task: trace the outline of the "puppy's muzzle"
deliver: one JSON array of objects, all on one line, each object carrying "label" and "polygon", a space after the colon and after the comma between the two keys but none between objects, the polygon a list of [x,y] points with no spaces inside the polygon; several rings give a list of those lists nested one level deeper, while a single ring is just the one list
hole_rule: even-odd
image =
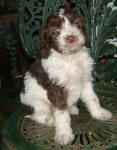
[{"label": "puppy's muzzle", "polygon": [[75,42],[76,41],[76,37],[72,35],[66,37],[66,41],[67,43],[71,43],[71,44]]}]

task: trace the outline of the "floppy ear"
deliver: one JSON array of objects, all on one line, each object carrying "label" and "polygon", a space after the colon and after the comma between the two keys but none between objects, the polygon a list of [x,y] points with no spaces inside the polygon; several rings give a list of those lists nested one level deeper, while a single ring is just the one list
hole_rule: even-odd
[{"label": "floppy ear", "polygon": [[79,14],[81,24],[81,28],[83,33],[85,37],[85,46],[88,48],[92,47],[91,46],[89,38],[87,29],[86,28],[86,24],[82,16],[80,15]]},{"label": "floppy ear", "polygon": [[40,27],[40,32],[39,37],[40,35],[38,45],[38,56],[40,56],[42,58],[48,58],[49,54],[49,49],[47,40],[48,36],[48,32],[47,29],[48,31],[46,24],[43,24],[41,28]]}]

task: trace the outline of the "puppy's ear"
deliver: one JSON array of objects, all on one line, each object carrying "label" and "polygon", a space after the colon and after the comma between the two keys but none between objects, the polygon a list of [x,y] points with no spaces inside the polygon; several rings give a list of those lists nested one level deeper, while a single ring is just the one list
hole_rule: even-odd
[{"label": "puppy's ear", "polygon": [[91,46],[89,38],[87,29],[86,28],[86,24],[82,16],[80,15],[79,14],[80,22],[81,29],[85,37],[85,46],[88,48],[92,47]]},{"label": "puppy's ear", "polygon": [[47,24],[43,24],[41,28],[40,27],[40,32],[39,37],[40,35],[38,45],[38,55],[42,58],[47,58],[49,55],[49,48],[47,44],[48,42],[47,43],[48,33],[47,29],[48,31],[48,29],[46,25]]}]

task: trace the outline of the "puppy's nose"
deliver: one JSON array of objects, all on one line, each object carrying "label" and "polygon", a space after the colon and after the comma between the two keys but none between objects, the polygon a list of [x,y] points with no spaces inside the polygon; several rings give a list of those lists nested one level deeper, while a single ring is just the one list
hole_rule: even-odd
[{"label": "puppy's nose", "polygon": [[71,43],[75,42],[76,39],[75,36],[69,35],[71,36],[67,36],[66,39],[67,42]]}]

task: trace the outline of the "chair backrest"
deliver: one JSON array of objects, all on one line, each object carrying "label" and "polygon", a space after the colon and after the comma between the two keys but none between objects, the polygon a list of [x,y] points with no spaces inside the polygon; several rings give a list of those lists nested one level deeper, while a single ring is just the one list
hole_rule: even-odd
[{"label": "chair backrest", "polygon": [[39,39],[39,28],[42,23],[46,20],[49,15],[55,12],[61,7],[65,6],[67,1],[65,0],[22,0],[20,1],[19,14],[19,33],[22,45],[24,49],[24,50],[27,54],[29,56],[32,58],[36,58],[37,54],[37,42]]}]

